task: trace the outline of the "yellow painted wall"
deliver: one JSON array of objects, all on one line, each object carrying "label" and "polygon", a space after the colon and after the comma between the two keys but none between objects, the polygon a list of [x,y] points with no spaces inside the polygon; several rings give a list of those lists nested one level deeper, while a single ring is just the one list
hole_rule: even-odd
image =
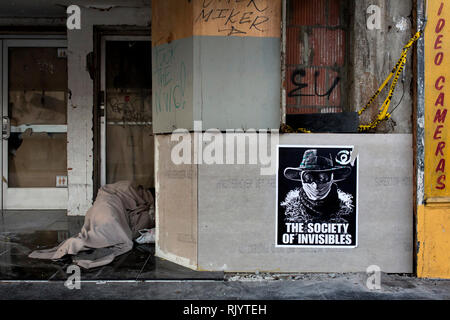
[{"label": "yellow painted wall", "polygon": [[446,203],[445,204],[427,205],[422,205],[418,207],[417,220],[418,251],[417,268],[417,276],[428,278],[445,278],[450,279],[450,204]]},{"label": "yellow painted wall", "polygon": [[425,177],[424,193],[425,197],[425,204],[417,207],[417,243],[418,247],[417,264],[417,273],[418,277],[450,278],[450,165],[449,161],[450,149],[449,141],[450,115],[446,115],[448,102],[450,97],[450,3],[442,0],[428,0],[428,20],[425,32]]},{"label": "yellow painted wall", "polygon": [[430,0],[428,3],[428,21],[425,33],[425,145],[425,169],[426,173],[425,178],[425,194],[426,198],[435,198],[450,197],[450,163],[447,163],[448,157],[450,153],[450,145],[446,146],[449,135],[450,117],[444,116],[447,109],[447,102],[450,98],[450,51],[448,50],[450,43],[450,2],[444,5],[444,1],[440,0]]}]

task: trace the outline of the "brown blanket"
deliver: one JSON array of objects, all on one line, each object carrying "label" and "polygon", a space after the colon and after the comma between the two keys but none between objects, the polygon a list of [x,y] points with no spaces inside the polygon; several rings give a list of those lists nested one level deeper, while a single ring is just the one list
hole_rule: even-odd
[{"label": "brown blanket", "polygon": [[[139,236],[139,230],[154,227],[154,201],[151,193],[141,187],[137,188],[130,181],[121,181],[113,184],[106,185],[100,188],[96,199],[93,205],[87,212],[84,224],[79,234],[62,242],[59,246],[51,249],[34,251],[28,256],[32,258],[57,260],[68,254],[73,256],[73,262],[86,269],[105,265],[113,261],[115,257],[131,250],[133,246],[133,240]],[[83,254],[83,251],[95,249],[92,254]]]}]

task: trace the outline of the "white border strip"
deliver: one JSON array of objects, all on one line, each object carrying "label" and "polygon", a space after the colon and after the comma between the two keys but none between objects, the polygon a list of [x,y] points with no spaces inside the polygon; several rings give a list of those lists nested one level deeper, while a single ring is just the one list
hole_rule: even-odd
[{"label": "white border strip", "polygon": [[308,245],[278,245],[278,200],[279,202],[278,195],[279,161],[279,153],[280,147],[283,148],[323,148],[352,148],[352,152],[355,151],[355,147],[347,145],[348,146],[336,145],[277,145],[277,155],[276,178],[276,189],[275,230],[275,248],[296,248],[335,249],[353,249],[358,247],[358,235],[359,213],[358,211],[359,205],[358,189],[359,185],[359,157],[357,154],[356,161],[357,168],[356,175],[357,179],[356,192],[356,214],[355,225],[356,223],[355,235],[356,237],[354,246],[328,246],[318,245],[314,246]]},{"label": "white border strip", "polygon": [[36,125],[38,124],[33,125],[23,124],[24,125],[15,126],[11,126],[11,132],[14,133],[20,133],[24,132],[28,129],[31,129],[33,133],[34,132],[56,133],[66,133],[67,131],[67,125]]}]

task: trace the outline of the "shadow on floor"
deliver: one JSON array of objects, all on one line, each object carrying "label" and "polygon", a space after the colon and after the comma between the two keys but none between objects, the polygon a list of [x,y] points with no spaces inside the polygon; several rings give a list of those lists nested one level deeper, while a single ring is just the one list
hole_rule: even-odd
[{"label": "shadow on floor", "polygon": [[[56,261],[35,259],[28,258],[28,254],[34,250],[52,248],[71,236],[78,234],[84,222],[84,217],[67,217],[66,211],[8,211],[3,214],[0,226],[0,280],[66,280],[70,274],[67,273],[67,268],[72,264],[70,256],[66,256],[64,259]],[[137,245],[130,251],[118,257],[108,265],[90,269],[81,269],[81,280],[190,280],[223,280],[224,276],[223,272],[204,272],[194,271],[163,259],[155,257],[155,246],[149,244]]]}]

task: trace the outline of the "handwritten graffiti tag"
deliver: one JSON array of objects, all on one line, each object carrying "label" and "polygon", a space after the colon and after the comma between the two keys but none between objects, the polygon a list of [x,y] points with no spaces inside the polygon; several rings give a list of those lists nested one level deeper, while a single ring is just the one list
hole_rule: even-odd
[{"label": "handwritten graffiti tag", "polygon": [[108,98],[108,104],[109,110],[113,113],[113,117],[115,116],[121,119],[124,124],[130,122],[138,122],[147,124],[152,122],[152,118],[151,111],[146,108],[147,105],[151,105],[151,92],[146,92],[139,96],[135,96],[130,98],[130,96],[125,96],[125,98],[115,96],[115,97]]},{"label": "handwritten graffiti tag", "polygon": [[224,33],[228,36],[243,34],[254,31],[265,32],[270,18],[268,15],[268,6],[266,1],[256,0],[229,0],[225,1],[219,0],[203,0],[200,13],[195,17],[195,23],[209,23],[218,25],[218,33]]},{"label": "handwritten graffiti tag", "polygon": [[322,97],[326,96],[328,100],[329,100],[332,93],[340,81],[340,77],[336,77],[333,82],[330,88],[324,93],[318,93],[318,87],[317,80],[320,74],[320,71],[316,71],[314,74],[314,94],[308,94],[299,92],[304,88],[308,87],[308,83],[304,83],[298,78],[303,78],[307,75],[304,69],[297,69],[292,73],[291,80],[292,84],[294,84],[295,88],[288,92],[288,97],[307,96],[317,96]]},{"label": "handwritten graffiti tag", "polygon": [[184,109],[186,101],[185,99],[186,79],[186,67],[184,62],[179,60],[176,55],[176,45],[170,44],[167,46],[159,47],[155,49],[155,72],[157,81],[156,83],[155,98],[156,112],[171,112],[180,109]]}]

